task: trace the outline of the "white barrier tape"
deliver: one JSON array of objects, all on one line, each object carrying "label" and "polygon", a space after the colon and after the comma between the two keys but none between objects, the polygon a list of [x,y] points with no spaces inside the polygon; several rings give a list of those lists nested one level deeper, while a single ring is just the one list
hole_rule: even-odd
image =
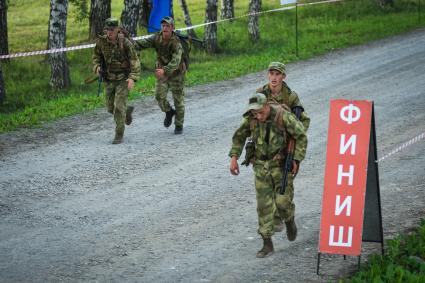
[{"label": "white barrier tape", "polygon": [[[294,5],[293,6],[289,6],[270,10],[251,13],[246,14],[239,16],[227,19],[217,20],[218,21],[209,22],[192,26],[184,28],[178,30],[183,31],[200,27],[204,26],[223,22],[230,21],[250,16],[257,15],[274,12],[288,10],[293,9],[297,6]],[[305,6],[329,3],[345,1],[343,0],[328,0],[324,1],[316,2],[301,4],[297,4],[298,7]]]},{"label": "white barrier tape", "polygon": [[[89,48],[93,48],[96,44],[88,44],[84,45],[68,47],[54,49],[44,50],[25,52],[16,53],[4,55],[0,55],[0,59],[7,59],[11,58],[24,57],[36,55],[40,55],[56,53],[64,52],[83,49]],[[177,30],[182,31],[193,29],[204,26],[223,22],[230,21],[253,15],[258,15],[273,12],[294,9],[296,5],[292,6],[285,7],[264,11],[252,13],[245,14],[241,16],[205,23],[183,28]],[[314,2],[312,3],[298,4],[298,6],[304,6],[320,4],[345,1],[343,0],[328,0],[326,1]],[[133,37],[134,40],[138,40],[147,37],[147,35],[143,36]]]},{"label": "white barrier tape", "polygon": [[398,152],[407,147],[416,143],[425,138],[425,132],[424,132],[404,143],[400,146],[394,149],[390,152],[377,160],[376,162],[378,163],[385,159],[386,159]]}]

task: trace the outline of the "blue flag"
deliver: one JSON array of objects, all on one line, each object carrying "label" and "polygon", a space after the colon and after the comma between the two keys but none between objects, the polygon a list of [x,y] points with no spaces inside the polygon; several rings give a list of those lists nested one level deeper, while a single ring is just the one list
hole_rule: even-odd
[{"label": "blue flag", "polygon": [[172,0],[153,0],[152,3],[153,6],[150,14],[148,32],[155,32],[160,31],[161,27],[161,19],[167,16],[171,16],[172,12]]}]

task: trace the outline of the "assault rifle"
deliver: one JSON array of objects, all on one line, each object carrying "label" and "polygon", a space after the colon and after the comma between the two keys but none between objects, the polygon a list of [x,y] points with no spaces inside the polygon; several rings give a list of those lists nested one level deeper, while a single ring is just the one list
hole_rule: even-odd
[{"label": "assault rifle", "polygon": [[[192,41],[197,43],[196,46],[196,47],[204,49],[205,45],[204,41],[194,37],[184,34],[180,31],[178,30],[174,30],[175,35],[181,40],[188,41]],[[156,32],[160,32],[161,30],[161,29],[147,25],[143,24],[141,25],[149,29],[155,30]]]},{"label": "assault rifle", "polygon": [[98,82],[98,86],[97,97],[99,97],[101,90],[101,86],[103,81],[106,81],[106,71],[105,73],[106,65],[103,56],[101,56],[100,68],[99,69],[99,74],[92,77],[93,78],[88,78],[84,80],[85,85],[86,84],[90,84],[97,80]]},{"label": "assault rifle", "polygon": [[[281,187],[279,190],[279,194],[283,195],[285,192],[286,187],[288,179],[288,175],[292,170],[292,165],[294,157],[295,145],[295,139],[291,137],[288,142],[287,146],[285,159],[283,165],[283,174],[281,182]],[[299,106],[294,106],[296,107],[292,108],[292,112],[294,113],[298,120],[299,120],[301,115],[304,110],[303,108]]]}]

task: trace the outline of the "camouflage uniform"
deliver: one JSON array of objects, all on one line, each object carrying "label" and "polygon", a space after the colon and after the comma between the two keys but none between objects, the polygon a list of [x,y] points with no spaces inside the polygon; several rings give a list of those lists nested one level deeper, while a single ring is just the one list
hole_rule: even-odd
[{"label": "camouflage uniform", "polygon": [[[232,147],[229,153],[229,157],[240,156],[247,138],[251,136],[255,144],[255,152],[253,164],[255,175],[255,181],[259,227],[258,231],[264,239],[269,238],[274,234],[276,222],[275,214],[278,214],[283,220],[288,221],[294,218],[295,206],[293,202],[294,190],[292,183],[292,174],[288,174],[288,184],[284,194],[280,195],[278,192],[281,186],[282,172],[282,162],[284,157],[282,151],[286,146],[288,134],[295,138],[297,144],[294,156],[295,160],[301,161],[305,158],[307,143],[307,138],[304,127],[291,112],[284,110],[282,114],[279,116],[278,112],[283,110],[280,106],[274,105],[270,105],[270,115],[266,122],[262,123],[255,120],[249,113],[245,113],[242,123],[233,136],[233,142]],[[281,125],[285,125],[283,131],[276,121],[280,117],[282,118]],[[266,133],[269,128],[269,134]]]},{"label": "camouflage uniform", "polygon": [[[105,34],[97,38],[92,59],[94,67],[93,66],[94,73],[101,65],[103,59],[106,69],[101,71],[105,72],[105,102],[108,112],[114,115],[114,119],[116,124],[116,134],[123,136],[125,127],[128,93],[127,79],[131,79],[136,82],[140,75],[140,63],[136,52],[131,42],[126,37],[113,43]],[[106,25],[112,21],[111,27],[118,26],[118,21],[114,19],[107,19]]]},{"label": "camouflage uniform", "polygon": [[156,79],[155,93],[155,97],[161,110],[166,113],[173,110],[167,99],[167,93],[170,88],[173,96],[175,109],[176,113],[175,124],[176,127],[183,127],[185,110],[184,97],[185,96],[184,87],[186,67],[182,59],[183,49],[179,38],[173,33],[169,41],[167,42],[163,40],[162,31],[147,38],[141,39],[137,41],[138,49],[147,48],[155,48],[157,55],[156,68],[162,68],[165,72],[165,77],[161,79]]},{"label": "camouflage uniform", "polygon": [[[282,85],[282,90],[278,96],[273,96],[270,89],[269,84],[267,84],[257,90],[257,93],[263,93],[267,97],[268,101],[278,104],[283,104],[287,105],[292,110],[295,106],[299,106],[304,109],[296,92],[291,90],[283,80]],[[300,120],[303,124],[306,131],[308,130],[310,122],[310,118],[304,110],[301,115]]]}]

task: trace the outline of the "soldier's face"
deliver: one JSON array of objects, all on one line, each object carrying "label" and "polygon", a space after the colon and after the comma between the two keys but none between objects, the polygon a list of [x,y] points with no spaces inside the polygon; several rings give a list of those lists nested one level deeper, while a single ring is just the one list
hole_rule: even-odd
[{"label": "soldier's face", "polygon": [[276,70],[271,70],[268,72],[268,76],[269,82],[272,87],[276,87],[276,86],[280,85],[285,78],[285,75],[280,72]]},{"label": "soldier's face", "polygon": [[162,29],[164,39],[169,39],[171,36],[172,32],[174,28],[174,26],[168,23],[164,22],[162,23],[161,24],[161,31]]},{"label": "soldier's face", "polygon": [[256,110],[252,110],[251,112],[255,119],[256,119],[260,122],[265,122],[269,116],[270,112],[270,108],[268,104],[265,104],[262,109]]},{"label": "soldier's face", "polygon": [[107,35],[109,39],[114,40],[117,38],[118,28],[119,27],[114,27],[110,28],[107,28]]}]

